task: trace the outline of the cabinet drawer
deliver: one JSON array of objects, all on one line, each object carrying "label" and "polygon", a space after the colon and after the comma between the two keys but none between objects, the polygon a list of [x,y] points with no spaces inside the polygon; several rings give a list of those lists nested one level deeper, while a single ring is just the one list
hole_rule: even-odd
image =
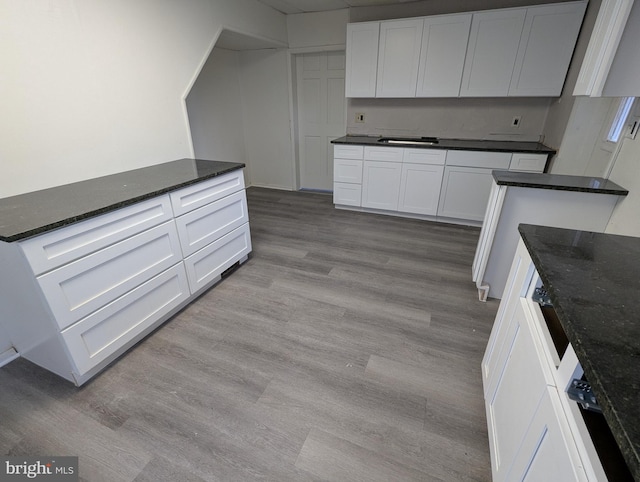
[{"label": "cabinet drawer", "polygon": [[351,159],[357,159],[362,160],[364,155],[364,146],[358,145],[337,145],[337,144],[333,146],[334,148],[334,158]]},{"label": "cabinet drawer", "polygon": [[361,184],[362,182],[363,161],[358,160],[336,159],[334,161],[334,181],[337,182]]},{"label": "cabinet drawer", "polygon": [[61,330],[112,301],[180,261],[182,257],[174,221],[170,221],[52,271],[39,277],[38,281]]},{"label": "cabinet drawer", "polygon": [[364,154],[364,158],[367,160],[381,161],[396,162],[402,162],[403,156],[403,148],[376,147],[372,146],[365,146]]},{"label": "cabinet drawer", "polygon": [[476,167],[480,168],[499,169],[508,169],[511,161],[511,153],[482,151],[467,151],[449,150],[446,159],[446,164],[452,166]]},{"label": "cabinet drawer", "polygon": [[171,202],[173,207],[173,212],[176,217],[203,206],[245,188],[243,171],[240,169],[221,175],[170,193]]},{"label": "cabinet drawer", "polygon": [[248,212],[245,191],[242,190],[181,216],[176,219],[176,224],[181,245],[183,256],[188,256],[243,224],[248,222]]},{"label": "cabinet drawer", "polygon": [[403,163],[423,164],[444,165],[447,153],[447,150],[431,149],[423,149],[405,148],[403,155]]},{"label": "cabinet drawer", "polygon": [[35,274],[35,276],[68,263],[167,221],[172,218],[172,211],[168,196],[163,196],[139,203],[26,240],[19,243]]},{"label": "cabinet drawer", "polygon": [[159,320],[189,298],[189,290],[184,265],[179,263],[63,331],[62,336],[80,375],[84,374],[153,326]]},{"label": "cabinet drawer", "polygon": [[342,183],[334,182],[333,199],[334,204],[338,205],[357,206],[361,206],[361,198],[362,188],[361,184]]},{"label": "cabinet drawer", "polygon": [[250,253],[252,248],[250,234],[249,224],[247,223],[207,246],[184,260],[190,288],[193,294],[221,275],[224,271]]},{"label": "cabinet drawer", "polygon": [[547,154],[542,154],[512,153],[509,170],[514,171],[522,171],[543,173],[547,159]]}]

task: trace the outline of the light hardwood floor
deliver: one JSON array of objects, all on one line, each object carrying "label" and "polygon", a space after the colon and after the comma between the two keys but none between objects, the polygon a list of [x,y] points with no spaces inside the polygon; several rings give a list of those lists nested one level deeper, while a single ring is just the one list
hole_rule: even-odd
[{"label": "light hardwood floor", "polygon": [[81,481],[335,480],[340,481],[445,480],[490,480],[490,462],[479,365],[499,303],[479,303],[471,278],[471,266],[479,229],[337,210],[328,195],[249,188],[248,193],[254,251],[248,262],[80,389],[21,359],[0,369],[0,453],[7,455],[79,455]]}]

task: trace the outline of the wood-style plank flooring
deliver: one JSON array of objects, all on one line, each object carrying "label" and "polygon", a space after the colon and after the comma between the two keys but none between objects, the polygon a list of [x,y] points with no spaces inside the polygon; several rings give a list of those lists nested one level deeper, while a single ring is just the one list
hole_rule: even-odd
[{"label": "wood-style plank flooring", "polygon": [[100,374],[80,389],[21,359],[0,369],[0,452],[6,455],[79,455],[81,481],[237,481],[246,480],[425,481],[490,480],[490,462],[479,365],[499,303],[480,303],[470,275],[479,229],[333,209],[330,195],[249,188],[248,193],[254,251],[249,261]]}]

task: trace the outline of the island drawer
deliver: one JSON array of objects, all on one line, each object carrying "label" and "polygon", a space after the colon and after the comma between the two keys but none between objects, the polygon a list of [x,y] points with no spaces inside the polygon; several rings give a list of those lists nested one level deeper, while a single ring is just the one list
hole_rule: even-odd
[{"label": "island drawer", "polygon": [[176,224],[182,248],[183,256],[187,257],[210,243],[248,222],[248,211],[245,191],[242,190],[176,218]]},{"label": "island drawer", "polygon": [[215,201],[235,192],[245,189],[244,179],[242,170],[236,170],[178,190],[170,193],[171,202],[173,207],[173,212],[176,217]]},{"label": "island drawer", "polygon": [[182,257],[177,232],[173,220],[132,237],[38,277],[37,280],[48,302],[59,328],[63,329],[102,307],[168,268],[181,261]]},{"label": "island drawer", "polygon": [[79,375],[83,375],[138,338],[187,300],[190,295],[184,265],[179,263],[146,282],[63,331],[62,335]]},{"label": "island drawer", "polygon": [[100,250],[169,220],[173,217],[169,197],[165,195],[145,201],[71,225],[20,242],[19,244],[35,275],[41,274]]},{"label": "island drawer", "polygon": [[246,223],[188,257],[184,261],[191,292],[195,293],[221,277],[222,273],[234,264],[247,256],[252,249],[249,224]]}]

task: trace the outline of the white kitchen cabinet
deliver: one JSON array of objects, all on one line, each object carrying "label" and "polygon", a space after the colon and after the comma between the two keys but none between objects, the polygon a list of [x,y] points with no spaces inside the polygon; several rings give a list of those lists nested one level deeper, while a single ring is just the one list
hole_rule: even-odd
[{"label": "white kitchen cabinet", "polygon": [[380,22],[351,23],[347,25],[346,58],[345,83],[345,97],[375,97],[378,60],[378,50]]},{"label": "white kitchen cabinet", "polygon": [[22,357],[78,385],[84,383],[193,299],[196,294],[218,281],[225,270],[247,259],[251,244],[242,170],[238,169],[144,201],[16,242],[0,244],[3,286],[0,298],[12,342]]},{"label": "white kitchen cabinet", "polygon": [[334,204],[356,207],[361,206],[361,199],[363,170],[364,146],[354,145],[334,145],[334,173],[333,200]]},{"label": "white kitchen cabinet", "polygon": [[444,168],[442,165],[435,165],[403,163],[402,168],[398,209],[399,211],[426,215],[436,215],[437,211]]},{"label": "white kitchen cabinet", "polygon": [[464,67],[460,95],[467,97],[508,96],[509,89],[527,10],[526,8],[516,8],[474,13]]},{"label": "white kitchen cabinet", "polygon": [[535,172],[540,173],[544,171],[548,157],[546,154],[522,153],[514,153],[511,157],[509,168],[510,171]]},{"label": "white kitchen cabinet", "polygon": [[512,264],[504,296],[501,302],[481,365],[493,477],[493,481],[544,481],[548,480],[577,481],[607,481],[583,420],[574,402],[570,401],[563,390],[574,376],[581,376],[582,370],[570,344],[562,358],[558,356],[539,307],[531,298],[532,290],[541,283],[525,244],[520,240]]},{"label": "white kitchen cabinet", "polygon": [[334,159],[334,181],[342,183],[361,184],[362,182],[363,160],[347,159]]},{"label": "white kitchen cabinet", "polygon": [[355,184],[334,182],[333,199],[334,204],[338,206],[344,206],[359,207],[361,206],[362,190],[362,184]]},{"label": "white kitchen cabinet", "polygon": [[402,163],[383,161],[371,161],[365,160],[363,173],[362,196],[362,207],[394,211],[397,211],[402,171]]},{"label": "white kitchen cabinet", "polygon": [[380,32],[376,92],[376,97],[415,97],[423,26],[423,18],[417,19],[409,19],[385,21],[380,22]]},{"label": "white kitchen cabinet", "polygon": [[490,169],[472,167],[446,166],[444,172],[438,212],[439,216],[463,219],[482,222],[489,197],[493,178]]},{"label": "white kitchen cabinet", "polygon": [[558,4],[537,6],[527,8],[526,16],[508,92],[508,96],[560,96],[583,19],[587,3],[581,1]]},{"label": "white kitchen cabinet", "polygon": [[416,94],[417,97],[455,97],[459,95],[472,18],[472,13],[466,14],[445,15],[426,17],[424,21]]},{"label": "white kitchen cabinet", "polygon": [[573,95],[583,95],[595,97],[600,97],[604,87],[632,8],[635,0],[602,0],[596,21],[574,90]]}]

